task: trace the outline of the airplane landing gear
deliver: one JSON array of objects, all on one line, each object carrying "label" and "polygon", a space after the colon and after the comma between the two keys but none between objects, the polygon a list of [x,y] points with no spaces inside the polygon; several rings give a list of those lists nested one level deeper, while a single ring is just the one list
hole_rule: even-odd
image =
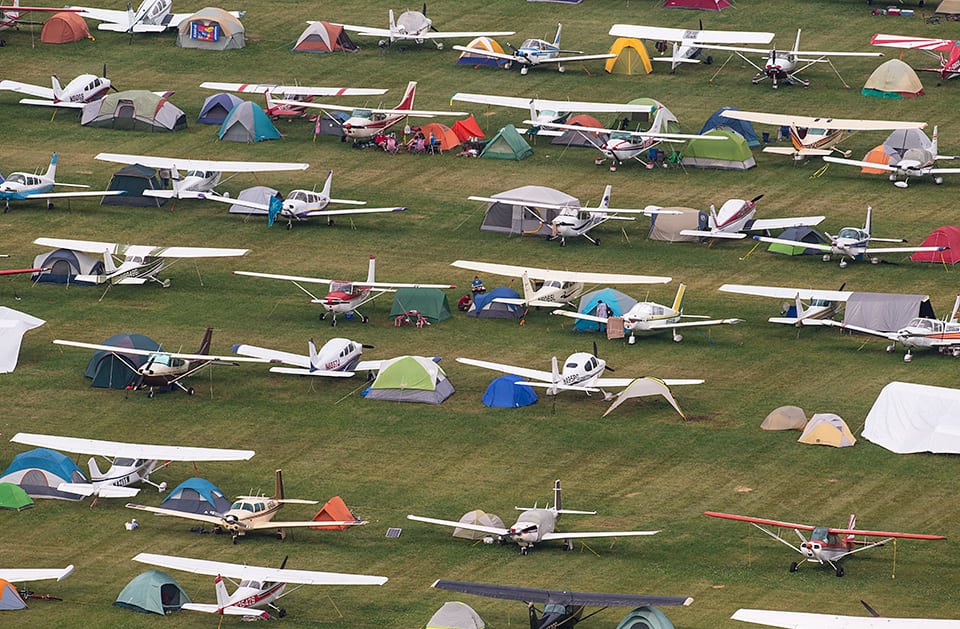
[{"label": "airplane landing gear", "polygon": [[892,353],[896,348],[895,344],[891,344],[885,347],[885,349],[887,353]]},{"label": "airplane landing gear", "polygon": [[789,567],[789,572],[793,573],[797,572],[798,568],[798,563],[796,562],[792,562]]},{"label": "airplane landing gear", "polygon": [[837,566],[836,571],[836,575],[839,579],[839,577],[843,577],[845,573],[843,567],[841,566]]},{"label": "airplane landing gear", "polygon": [[55,207],[53,202],[49,200],[48,200],[46,204],[48,210],[52,210]]},{"label": "airplane landing gear", "polygon": [[568,552],[573,550],[574,549],[574,545],[572,541],[573,540],[566,539],[568,540],[564,540],[562,547],[563,550]]},{"label": "airplane landing gear", "polygon": [[905,355],[903,360],[908,363],[912,362],[913,356],[912,358],[912,354],[908,349],[908,351]]},{"label": "airplane landing gear", "polygon": [[683,338],[684,337],[680,334],[679,334],[674,331],[673,334],[672,340],[676,343],[678,343],[682,342]]},{"label": "airplane landing gear", "polygon": [[520,554],[525,557],[528,553],[528,547],[526,546],[521,546],[520,550]]}]

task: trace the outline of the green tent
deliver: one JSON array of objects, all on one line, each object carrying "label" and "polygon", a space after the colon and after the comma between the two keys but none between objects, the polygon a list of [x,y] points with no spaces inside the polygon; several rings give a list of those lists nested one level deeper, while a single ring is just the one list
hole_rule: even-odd
[{"label": "green tent", "polygon": [[[813,244],[827,244],[827,239],[818,231],[812,227],[808,226],[794,226],[787,229],[780,233],[778,238],[800,242],[805,242]],[[818,249],[805,247],[797,245],[790,245],[779,243],[773,243],[768,246],[767,250],[773,253],[788,255],[792,256],[801,255],[820,255],[824,252]]]},{"label": "green tent", "polygon": [[633,610],[618,624],[616,629],[674,629],[672,622],[658,609],[654,607],[640,607]]},{"label": "green tent", "polygon": [[499,130],[496,136],[487,142],[479,157],[514,160],[519,161],[531,155],[533,151],[529,144],[524,140],[511,123]]},{"label": "green tent", "polygon": [[681,150],[683,151],[682,165],[686,167],[739,170],[746,170],[757,165],[745,138],[731,129],[719,127],[703,135],[726,137],[723,141],[714,140],[694,139],[687,142]]},{"label": "green tent", "polygon": [[437,323],[448,319],[452,316],[446,295],[442,290],[434,288],[429,289],[413,288],[401,288],[396,291],[390,317],[394,318],[415,310],[431,323]]},{"label": "green tent", "polygon": [[28,495],[25,490],[18,485],[13,483],[5,482],[0,484],[0,508],[15,510],[19,511],[33,506],[34,502]]},{"label": "green tent", "polygon": [[439,365],[429,358],[418,356],[402,356],[382,362],[377,378],[364,394],[368,399],[439,404],[456,391]]},{"label": "green tent", "polygon": [[149,570],[132,579],[118,596],[114,605],[145,613],[154,613],[162,615],[180,610],[183,605],[191,602],[190,598],[174,579],[162,571],[156,570]]}]

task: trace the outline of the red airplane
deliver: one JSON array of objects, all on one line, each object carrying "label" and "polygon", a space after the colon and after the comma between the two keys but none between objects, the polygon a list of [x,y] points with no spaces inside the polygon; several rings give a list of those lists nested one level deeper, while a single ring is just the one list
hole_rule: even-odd
[{"label": "red airplane", "polygon": [[79,9],[74,9],[62,7],[60,8],[36,7],[23,7],[19,6],[19,0],[14,0],[13,5],[0,5],[0,31],[7,30],[11,28],[17,28],[21,22],[21,13],[28,12],[79,12]]},{"label": "red airplane", "polygon": [[924,68],[918,68],[918,70],[938,73],[941,82],[960,76],[960,40],[941,39],[883,34],[876,34],[871,40],[871,45],[907,49],[914,49],[923,51],[940,60],[940,67]]}]

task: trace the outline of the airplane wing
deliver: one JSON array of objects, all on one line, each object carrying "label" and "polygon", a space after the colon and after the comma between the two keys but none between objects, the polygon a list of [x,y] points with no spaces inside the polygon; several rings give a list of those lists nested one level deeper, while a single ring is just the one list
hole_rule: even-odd
[{"label": "airplane wing", "polygon": [[[346,31],[363,36],[378,37],[384,37],[389,38],[391,34],[391,30],[381,28],[360,26],[354,25],[331,23],[340,26]],[[315,21],[307,21],[311,24],[315,23]]]},{"label": "airplane wing", "polygon": [[346,209],[336,209],[310,210],[298,213],[297,216],[301,218],[346,215],[356,215],[376,213],[388,213],[393,212],[406,211],[407,207],[382,207],[378,208]]},{"label": "airplane wing", "polygon": [[956,44],[956,40],[919,37],[906,36],[886,34],[876,34],[871,39],[871,44],[879,46],[890,47],[905,49],[915,49],[929,51],[945,52],[951,50]]},{"label": "airplane wing", "polygon": [[160,515],[171,516],[200,521],[215,525],[222,525],[224,522],[223,518],[219,516],[202,514],[150,506],[133,503],[127,503],[125,506],[132,509],[155,513]]},{"label": "airplane wing", "polygon": [[239,581],[248,580],[311,585],[381,585],[387,581],[386,577],[315,571],[283,569],[238,564],[148,553],[140,553],[133,558],[134,561],[171,569],[212,576],[225,576]]},{"label": "airplane wing", "polygon": [[468,200],[490,203],[501,203],[509,205],[514,205],[556,210],[575,209],[580,212],[596,214],[641,214],[649,216],[656,214],[680,214],[680,211],[668,210],[663,210],[654,206],[648,206],[644,209],[628,208],[595,208],[538,202],[518,198],[469,196]]},{"label": "airplane wing", "polygon": [[367,521],[310,521],[289,521],[285,522],[279,521],[266,521],[245,523],[246,530],[256,530],[286,528],[301,528],[305,527],[318,528],[323,528],[327,527],[334,528],[350,526],[366,525]]},{"label": "airplane wing", "polygon": [[74,494],[85,497],[94,496],[101,498],[130,498],[135,496],[139,493],[140,489],[135,487],[114,485],[103,483],[71,483],[63,482],[58,485],[57,490],[63,492]]},{"label": "airplane wing", "polygon": [[347,378],[354,376],[355,372],[351,371],[335,370],[319,370],[307,368],[271,367],[269,372],[291,375],[322,377]]},{"label": "airplane wing", "polygon": [[210,354],[191,354],[120,347],[56,339],[52,342],[55,344],[99,351],[105,351],[116,354],[129,354],[147,356],[158,354],[186,360],[230,363],[231,362],[248,362],[265,363],[271,361],[259,358],[214,355]]},{"label": "airplane wing", "polygon": [[852,291],[838,291],[783,287],[760,286],[731,284],[724,284],[718,290],[724,292],[766,297],[788,300],[793,300],[798,296],[804,300],[819,300],[845,302],[853,295]]},{"label": "airplane wing", "polygon": [[791,126],[809,128],[838,129],[849,130],[891,130],[907,128],[925,128],[928,124],[924,122],[890,121],[854,119],[846,119],[775,114],[735,110],[727,110],[719,115],[727,118],[777,126]]},{"label": "airplane wing", "polygon": [[749,609],[739,609],[730,618],[744,622],[787,629],[891,629],[948,629],[958,627],[958,621],[950,619],[894,618],[884,617],[860,617],[813,613]]},{"label": "airplane wing", "polygon": [[187,159],[108,153],[99,153],[94,159],[116,163],[127,164],[141,164],[150,168],[213,171],[236,173],[243,172],[272,172],[305,170],[309,167],[309,163],[257,162],[235,161],[222,161]]},{"label": "airplane wing", "polygon": [[[388,115],[401,115],[417,117],[452,116],[467,116],[468,112],[433,110],[421,110],[366,108],[363,109],[372,113],[376,113]],[[342,111],[351,112],[359,108],[355,106],[347,106],[333,105],[322,103],[278,99],[273,101],[275,103],[288,106],[316,108],[326,110]]]},{"label": "airplane wing", "polygon": [[689,606],[694,600],[689,597],[675,597],[589,592],[578,592],[562,590],[549,590],[525,587],[442,580],[437,580],[431,587],[445,590],[473,594],[481,596],[527,602],[554,603],[565,605],[585,605],[605,607],[668,606]]},{"label": "airplane wing", "polygon": [[[387,290],[399,288],[429,288],[450,289],[457,287],[454,285],[427,284],[411,283],[401,283],[367,282],[359,281],[353,283],[359,286],[368,287]],[[293,276],[242,271],[234,271],[233,274],[247,276],[291,281],[296,282],[328,284],[335,280],[297,276]]]},{"label": "airplane wing", "polygon": [[[538,58],[535,62],[536,65],[548,63],[563,63],[571,61],[583,61],[615,58],[616,54],[607,54],[579,55],[560,57]],[[488,53],[480,53],[483,54],[490,54]]]},{"label": "airplane wing", "polygon": [[543,127],[554,129],[578,131],[583,133],[610,134],[615,132],[619,134],[627,134],[633,137],[652,138],[658,138],[668,140],[680,140],[695,139],[711,141],[726,141],[728,138],[724,136],[674,133],[620,130],[597,127],[587,127],[579,125],[570,125],[566,124],[545,122],[537,123],[531,120],[525,120],[524,124],[538,124]]},{"label": "airplane wing", "polygon": [[227,461],[248,460],[256,454],[254,450],[238,450],[192,447],[149,445],[27,433],[20,432],[10,440],[13,442],[67,452],[89,454],[102,456],[171,461]]},{"label": "airplane wing", "polygon": [[199,87],[219,91],[231,91],[241,93],[256,93],[260,94],[275,93],[293,96],[357,96],[380,95],[386,93],[387,89],[364,88],[322,87],[290,86],[271,84],[256,84],[213,82],[202,82]]},{"label": "airplane wing", "polygon": [[769,526],[809,531],[814,530],[814,526],[807,525],[754,517],[737,515],[718,512],[706,511],[704,515],[725,519],[748,522],[754,524],[761,524]]},{"label": "airplane wing", "polygon": [[118,25],[126,25],[128,22],[128,12],[124,10],[115,10],[76,6],[69,6],[64,8],[77,10],[82,17],[91,19],[102,22],[106,22]]},{"label": "airplane wing", "polygon": [[482,49],[455,45],[451,49],[463,52],[467,52],[471,54],[520,63],[530,64],[530,60],[526,57],[521,57],[517,55],[504,53]]},{"label": "airplane wing", "polygon": [[450,264],[456,267],[483,273],[488,273],[510,277],[521,277],[525,274],[532,279],[567,281],[574,282],[605,284],[635,284],[668,283],[673,279],[669,277],[581,272],[572,272],[555,270],[462,260],[458,260]]},{"label": "airplane wing", "polygon": [[440,519],[430,518],[412,515],[408,515],[407,519],[415,521],[457,528],[462,528],[468,530],[495,535],[505,536],[509,534],[509,529],[460,522]]},{"label": "airplane wing", "polygon": [[[883,57],[882,53],[854,52],[824,51],[805,51],[783,50],[778,49],[778,53],[789,54],[799,56],[810,56],[819,58],[826,57]],[[704,49],[736,52],[766,56],[772,52],[772,49],[762,49],[746,47],[719,45],[706,43],[694,42],[694,45]]]},{"label": "airplane wing", "polygon": [[218,257],[241,256],[248,254],[250,249],[183,247],[155,247],[136,245],[126,245],[114,243],[79,240],[41,237],[34,240],[34,244],[56,248],[64,248],[76,251],[101,254],[108,253],[119,255],[123,255],[125,251],[133,247],[148,250],[141,254],[155,257],[171,257],[175,258],[198,257]]},{"label": "airplane wing", "polygon": [[661,531],[628,531],[626,532],[560,532],[546,533],[540,536],[540,539],[546,541],[556,540],[579,539],[632,536],[644,536],[655,535]]},{"label": "airplane wing", "polygon": [[733,31],[695,30],[623,24],[614,24],[609,31],[610,36],[677,42],[693,41],[705,43],[726,44],[753,44],[760,45],[769,44],[776,34],[765,32]]},{"label": "airplane wing", "polygon": [[655,107],[648,105],[640,105],[578,101],[567,101],[479,94],[465,93],[456,93],[449,100],[508,107],[529,110],[532,103],[535,110],[548,110],[560,112],[574,112],[625,113],[631,112],[651,113]]},{"label": "airplane wing", "polygon": [[884,170],[890,172],[897,172],[902,170],[895,165],[869,162],[860,160],[832,157],[834,156],[824,156],[823,160],[827,162],[862,167],[860,168],[866,167],[874,169]]},{"label": "airplane wing", "polygon": [[[873,248],[868,247],[865,251],[865,255],[888,253],[924,252],[934,252],[946,250],[949,247],[941,246],[930,246],[926,247],[895,247]],[[959,168],[956,172],[960,172]]]},{"label": "airplane wing", "polygon": [[310,369],[310,361],[309,356],[243,344],[236,344],[231,348],[235,354],[268,360],[272,362],[280,362],[302,368]]},{"label": "airplane wing", "polygon": [[796,246],[815,249],[827,252],[832,252],[833,248],[829,244],[810,243],[799,241],[794,241],[786,239],[762,236],[754,236],[754,240],[760,242],[764,242],[776,244],[783,244],[792,246]]},{"label": "airplane wing", "polygon": [[537,380],[549,383],[552,381],[552,374],[547,371],[538,370],[485,361],[468,358],[463,358],[459,357],[455,360],[460,363],[509,374],[515,375],[532,380]]},{"label": "airplane wing", "polygon": [[85,191],[67,192],[45,193],[31,193],[23,198],[27,199],[70,198],[91,197],[113,196],[125,194],[125,191],[118,191]]},{"label": "airplane wing", "polygon": [[774,229],[784,229],[796,226],[815,226],[825,220],[825,216],[808,216],[804,217],[799,217],[776,219],[758,219],[754,220],[747,229],[747,231],[758,231]]},{"label": "airplane wing", "polygon": [[[735,324],[742,323],[743,319],[731,318],[726,319],[709,319],[685,322],[666,323],[666,322],[661,323],[656,321],[648,322],[648,330],[664,330],[685,327],[710,326],[724,324]],[[555,309],[551,314],[582,320],[606,324],[609,319],[587,314],[559,309]]]},{"label": "airplane wing", "polygon": [[432,31],[419,34],[415,36],[410,36],[407,38],[418,39],[434,39],[457,38],[495,37],[515,35],[515,31],[474,32],[438,31]]},{"label": "airplane wing", "polygon": [[[593,383],[598,387],[616,388],[625,387],[632,383],[637,378],[599,378]],[[668,386],[700,385],[706,382],[702,379],[678,379],[656,378]]]},{"label": "airplane wing", "polygon": [[221,614],[241,616],[247,619],[261,618],[266,620],[270,618],[269,614],[265,610],[251,607],[243,607],[235,605],[229,605],[222,608],[216,604],[186,603],[181,606],[181,609],[206,613]]},{"label": "airplane wing", "polygon": [[19,93],[26,94],[51,101],[55,98],[53,90],[49,88],[11,80],[2,80],[0,83],[0,90],[13,91]]},{"label": "airplane wing", "polygon": [[15,583],[42,580],[56,579],[58,581],[65,579],[73,572],[74,567],[72,564],[62,569],[30,569],[0,568],[0,578],[6,581]]}]

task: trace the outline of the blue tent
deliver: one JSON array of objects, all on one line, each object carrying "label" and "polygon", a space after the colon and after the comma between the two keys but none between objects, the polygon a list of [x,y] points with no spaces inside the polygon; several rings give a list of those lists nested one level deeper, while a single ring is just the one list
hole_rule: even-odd
[{"label": "blue tent", "polygon": [[197,122],[201,124],[213,124],[222,125],[229,113],[235,107],[244,101],[235,95],[230,93],[218,93],[206,98],[203,104],[198,117]]},{"label": "blue tent", "polygon": [[496,407],[515,408],[535,404],[538,398],[532,387],[515,384],[525,379],[516,375],[506,375],[492,380],[482,398],[483,404],[489,407]]},{"label": "blue tent", "polygon": [[[606,288],[585,294],[581,297],[578,312],[582,314],[596,315],[596,309],[599,301],[603,301],[607,305],[610,316],[621,316],[636,304],[637,300],[615,289]],[[578,331],[585,332],[599,332],[599,323],[578,319],[573,327]]]},{"label": "blue tent", "polygon": [[722,107],[710,116],[699,133],[704,135],[709,131],[719,127],[725,127],[736,132],[745,139],[749,147],[755,147],[760,145],[759,137],[750,122],[723,117],[720,117],[722,113],[728,110],[737,110],[737,108],[731,107]]},{"label": "blue tent", "polygon": [[500,298],[519,299],[520,295],[514,290],[505,286],[500,286],[488,292],[475,294],[473,302],[466,315],[481,318],[508,318],[519,319],[523,316],[524,308],[520,305],[497,302],[493,299]]},{"label": "blue tent", "polygon": [[262,108],[255,103],[248,101],[242,101],[231,110],[221,126],[217,136],[222,140],[240,142],[257,142],[265,140],[280,140],[281,135]]},{"label": "blue tent", "polygon": [[59,483],[82,483],[87,481],[82,472],[72,460],[60,452],[44,448],[37,448],[15,456],[10,464],[0,477],[0,481],[19,485],[30,496],[36,498],[52,498],[70,500],[81,500],[83,496],[58,490]]},{"label": "blue tent", "polygon": [[197,477],[192,477],[182,483],[172,490],[168,496],[162,501],[161,506],[165,508],[197,514],[222,514],[229,510],[231,502],[219,488],[205,479]]}]

